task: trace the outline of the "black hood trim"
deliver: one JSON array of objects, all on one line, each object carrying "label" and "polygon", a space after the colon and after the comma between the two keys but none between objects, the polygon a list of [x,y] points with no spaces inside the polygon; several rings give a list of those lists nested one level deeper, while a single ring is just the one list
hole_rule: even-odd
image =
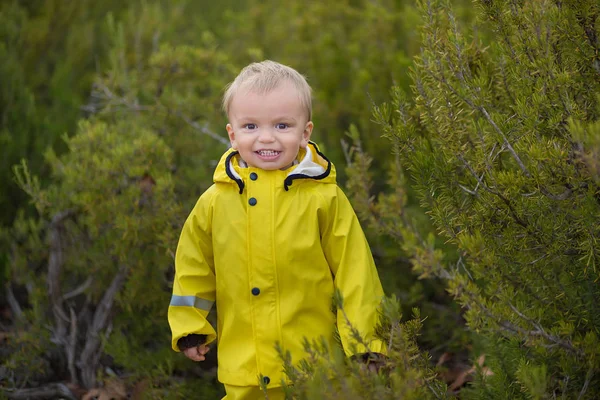
[{"label": "black hood trim", "polygon": [[328,158],[322,153],[320,151],[316,143],[312,142],[308,142],[313,145],[318,155],[324,159],[327,163],[327,167],[325,171],[321,174],[316,176],[312,176],[304,174],[289,174],[284,181],[284,188],[287,192],[295,179],[308,179],[321,180],[329,176],[331,169],[332,164]]},{"label": "black hood trim", "polygon": [[228,155],[225,161],[225,171],[229,178],[236,182],[239,188],[239,194],[242,194],[245,186],[243,180],[234,176],[230,168],[231,164],[231,159],[235,156],[239,154],[239,152],[238,151],[234,151]]}]

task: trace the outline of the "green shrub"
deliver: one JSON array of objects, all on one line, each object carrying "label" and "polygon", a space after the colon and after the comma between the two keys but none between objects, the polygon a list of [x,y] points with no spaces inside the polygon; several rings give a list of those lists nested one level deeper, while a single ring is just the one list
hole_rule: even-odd
[{"label": "green shrub", "polygon": [[[596,156],[600,145],[600,94],[598,39],[600,7],[595,1],[567,2],[533,1],[477,1],[479,17],[473,28],[458,22],[447,2],[423,1],[420,5],[424,24],[421,29],[423,48],[414,68],[412,102],[399,89],[393,89],[393,102],[375,108],[375,118],[391,141],[398,160],[391,194],[380,197],[378,204],[371,203],[373,220],[393,234],[410,257],[415,271],[422,277],[434,277],[447,281],[447,289],[464,309],[469,329],[482,336],[473,355],[484,354],[492,376],[481,374],[474,385],[460,394],[465,398],[568,398],[591,399],[600,397],[599,362],[600,293],[596,239],[600,231],[598,215],[599,182]],[[430,218],[436,233],[428,233],[408,212],[402,176],[405,172]],[[436,236],[458,249],[448,254],[438,243]],[[354,178],[360,183],[364,170]]]},{"label": "green shrub", "polygon": [[[102,354],[127,353],[111,342],[111,333],[117,339],[127,334],[132,349],[142,349],[152,355],[155,366],[168,361],[172,354],[156,351],[168,343],[169,330],[162,322],[166,315],[169,285],[166,274],[172,260],[166,249],[175,239],[174,221],[180,212],[174,200],[171,172],[172,152],[159,137],[148,131],[136,130],[125,124],[110,127],[102,123],[83,122],[76,135],[66,140],[70,151],[60,158],[48,152],[48,159],[53,171],[53,184],[41,189],[36,178],[30,175],[25,164],[16,171],[21,185],[34,200],[43,224],[39,230],[34,223],[28,232],[33,238],[47,236],[47,243],[42,239],[24,241],[13,259],[12,274],[16,282],[25,282],[32,310],[24,314],[20,323],[29,329],[48,325],[51,342],[61,355],[63,363],[57,362],[68,372],[71,382],[88,388],[94,386]],[[35,259],[34,269],[28,266]],[[37,254],[42,256],[30,257],[26,254]]]}]

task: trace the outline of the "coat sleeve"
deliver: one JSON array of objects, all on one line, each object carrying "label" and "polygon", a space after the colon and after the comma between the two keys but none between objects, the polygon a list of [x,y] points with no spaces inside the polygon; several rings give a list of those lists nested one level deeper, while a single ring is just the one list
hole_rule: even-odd
[{"label": "coat sleeve", "polygon": [[[337,325],[343,347],[347,356],[368,351],[386,353],[386,349],[382,342],[374,337],[374,332],[379,316],[378,311],[383,295],[383,291],[368,243],[355,213],[349,201],[338,186],[336,194],[329,202],[329,206],[326,212],[325,225],[321,227],[322,237],[322,246],[334,278],[334,287],[341,292],[343,299],[343,310],[337,309]],[[348,322],[357,329],[368,345],[368,349],[358,343],[352,338]]]},{"label": "coat sleeve", "polygon": [[179,339],[191,334],[207,335],[206,343],[216,340],[216,332],[207,320],[207,316],[214,303],[216,286],[212,244],[210,196],[206,192],[199,200],[184,224],[177,247],[175,261],[175,276],[173,286],[173,293],[168,310],[168,319],[172,334],[172,348],[176,351],[180,351],[177,345]]}]

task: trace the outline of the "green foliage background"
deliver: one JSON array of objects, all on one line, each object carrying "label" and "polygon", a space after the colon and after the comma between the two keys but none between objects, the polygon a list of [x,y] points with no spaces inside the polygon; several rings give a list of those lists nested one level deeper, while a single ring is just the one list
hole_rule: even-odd
[{"label": "green foliage background", "polygon": [[[600,86],[600,7],[596,2],[339,0],[328,2],[291,0],[284,3],[271,0],[79,2],[10,0],[0,3],[0,277],[1,333],[0,386],[9,398],[15,389],[42,387],[55,382],[71,382],[81,393],[96,386],[110,387],[115,378],[142,398],[216,398],[223,390],[215,381],[214,358],[199,366],[170,351],[166,315],[178,230],[200,193],[211,184],[212,170],[227,144],[220,102],[223,89],[248,62],[272,59],[294,67],[306,76],[314,91],[314,138],[338,167],[340,178],[365,226],[387,294],[397,296],[387,303],[381,334],[390,341],[390,356],[384,373],[377,375],[320,348],[318,343],[306,346],[313,363],[298,367],[285,360],[298,398],[430,398],[454,396],[449,370],[468,371],[473,382],[459,392],[464,398],[593,398],[600,394],[598,338],[600,322],[597,262]],[[434,364],[451,353],[453,366]]]}]

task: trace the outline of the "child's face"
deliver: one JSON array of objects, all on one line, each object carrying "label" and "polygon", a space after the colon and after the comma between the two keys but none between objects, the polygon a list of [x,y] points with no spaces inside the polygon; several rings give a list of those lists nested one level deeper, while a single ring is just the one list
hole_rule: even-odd
[{"label": "child's face", "polygon": [[241,92],[232,99],[229,110],[229,118],[230,122],[226,127],[233,148],[237,150],[244,161],[250,166],[268,170],[285,169],[292,165],[301,147],[306,147],[312,132],[313,124],[308,118],[308,112],[302,104],[296,88],[290,82],[284,82],[267,94],[258,94],[254,92]]}]

